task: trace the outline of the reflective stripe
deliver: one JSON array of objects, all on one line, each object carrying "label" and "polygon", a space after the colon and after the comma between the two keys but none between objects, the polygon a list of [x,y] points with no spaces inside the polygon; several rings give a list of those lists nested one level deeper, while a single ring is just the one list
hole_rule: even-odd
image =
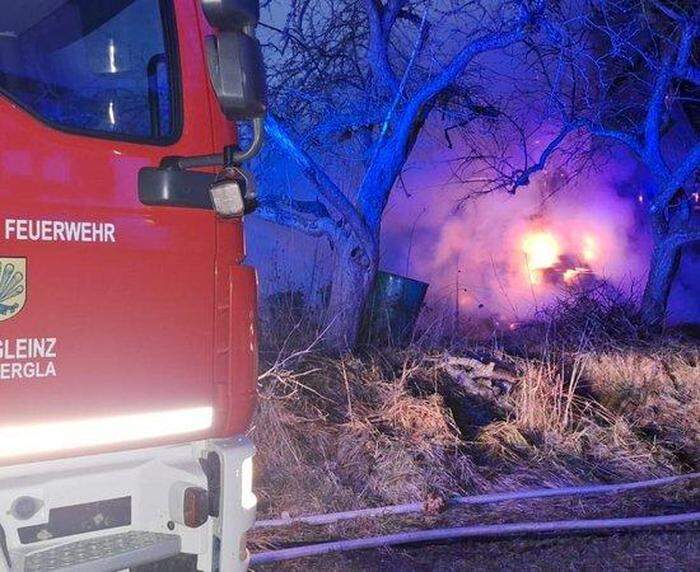
[{"label": "reflective stripe", "polygon": [[35,454],[74,450],[123,443],[129,443],[176,435],[192,433],[205,430],[212,426],[213,418],[213,407],[207,406],[174,410],[122,415],[78,420],[5,427],[0,427],[0,458],[10,458]]}]

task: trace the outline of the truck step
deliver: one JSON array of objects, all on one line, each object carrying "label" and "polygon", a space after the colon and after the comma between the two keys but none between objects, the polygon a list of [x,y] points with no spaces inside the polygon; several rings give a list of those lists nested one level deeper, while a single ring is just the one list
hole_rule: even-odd
[{"label": "truck step", "polygon": [[172,557],[180,552],[180,538],[176,535],[139,531],[123,532],[59,545],[43,550],[27,553],[19,558],[12,570],[22,572],[111,572]]}]

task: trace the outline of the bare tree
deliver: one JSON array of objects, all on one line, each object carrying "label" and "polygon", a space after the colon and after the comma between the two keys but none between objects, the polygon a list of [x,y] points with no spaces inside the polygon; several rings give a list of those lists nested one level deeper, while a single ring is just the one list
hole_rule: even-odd
[{"label": "bare tree", "polygon": [[696,131],[688,130],[683,138],[673,137],[681,125],[689,122],[688,110],[696,116],[700,86],[700,9],[695,1],[667,0],[592,0],[588,2],[561,2],[559,24],[548,27],[548,43],[531,46],[531,57],[537,60],[547,89],[543,97],[549,102],[550,120],[560,126],[560,130],[528,168],[515,173],[511,180],[512,190],[527,184],[534,173],[544,168],[572,133],[586,132],[602,140],[627,147],[648,171],[655,187],[649,195],[639,197],[647,206],[653,232],[654,246],[648,277],[641,303],[641,315],[649,326],[658,327],[664,320],[671,288],[683,247],[700,239],[700,223],[697,206],[697,176],[700,169],[700,143]]},{"label": "bare tree", "polygon": [[[382,217],[391,193],[432,110],[439,107],[464,123],[485,112],[488,107],[481,104],[477,58],[522,42],[538,28],[546,3],[542,0],[361,0],[293,0],[284,17],[276,9],[263,37],[271,73],[272,112],[266,127],[274,146],[295,163],[315,189],[318,200],[301,201],[268,192],[259,211],[265,218],[330,240],[336,256],[329,305],[332,322],[328,332],[330,344],[342,349],[354,344],[362,309],[377,268]],[[359,182],[351,188],[342,188],[344,169],[356,170]]]}]

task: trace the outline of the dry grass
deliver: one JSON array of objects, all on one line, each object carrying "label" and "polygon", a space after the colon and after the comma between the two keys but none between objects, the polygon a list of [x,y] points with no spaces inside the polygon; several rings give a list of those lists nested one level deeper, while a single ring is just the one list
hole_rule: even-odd
[{"label": "dry grass", "polygon": [[602,353],[593,356],[586,372],[592,393],[603,406],[617,415],[633,430],[677,462],[697,469],[700,461],[700,349],[697,345],[688,347],[676,344],[658,348],[653,352],[633,348]]},{"label": "dry grass", "polygon": [[[596,344],[590,344],[591,324],[586,320],[576,343],[570,330],[564,336],[550,335],[546,344],[539,338],[493,347],[463,345],[459,350],[391,349],[333,358],[318,352],[312,340],[304,349],[278,354],[259,383],[260,405],[252,435],[258,447],[256,483],[261,517],[318,513],[435,499],[449,495],[599,481],[623,481],[700,470],[700,348],[697,343],[668,338],[653,341],[593,332]],[[406,528],[410,521],[343,523],[323,532],[303,530],[307,538],[348,536]],[[303,534],[296,529],[283,534],[256,533],[253,538],[257,546],[275,545]]]},{"label": "dry grass", "polygon": [[353,357],[334,359],[311,353],[297,367],[302,374],[276,370],[260,383],[261,403],[254,429],[254,437],[259,448],[258,461],[262,479],[268,483],[261,491],[261,504],[269,513],[338,510],[365,505],[398,503],[422,498],[434,489],[447,493],[458,488],[463,476],[459,462],[445,471],[461,445],[460,435],[451,413],[438,393],[421,396],[413,395],[408,388],[409,381],[419,372],[409,355],[395,370],[384,355],[364,360]]},{"label": "dry grass", "polygon": [[[455,383],[440,365],[440,356],[424,355],[414,350],[336,359],[317,354],[306,354],[293,371],[273,371],[260,383],[260,406],[253,433],[258,447],[259,486],[262,514],[327,512],[364,506],[424,500],[429,494],[455,494],[498,488],[512,488],[539,483],[626,479],[668,474],[698,468],[698,412],[700,408],[698,349],[689,347],[671,356],[622,352],[579,354],[571,365],[556,364],[555,360],[513,359],[521,374],[513,391],[492,400],[499,417],[479,428],[475,439],[466,441],[444,396],[445,387]],[[656,367],[663,358],[667,367]],[[463,406],[469,407],[468,393]]]}]

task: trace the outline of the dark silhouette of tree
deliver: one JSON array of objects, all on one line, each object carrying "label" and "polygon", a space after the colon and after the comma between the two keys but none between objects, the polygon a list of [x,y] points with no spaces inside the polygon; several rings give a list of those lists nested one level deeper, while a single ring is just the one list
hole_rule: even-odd
[{"label": "dark silhouette of tree", "polygon": [[[431,112],[438,108],[463,124],[491,111],[480,97],[478,61],[487,54],[519,44],[537,32],[547,3],[542,0],[438,0],[293,0],[282,22],[264,24],[263,37],[271,79],[271,111],[266,128],[273,145],[295,163],[315,190],[318,200],[302,201],[268,192],[263,198],[259,214],[270,220],[330,240],[336,256],[329,299],[329,342],[339,350],[354,345],[363,306],[377,270],[382,217],[390,195]],[[352,188],[342,189],[338,176],[351,162],[360,182]]]},{"label": "dark silhouette of tree", "polygon": [[586,132],[596,137],[628,148],[645,167],[654,183],[653,192],[641,199],[646,204],[653,232],[654,246],[648,277],[641,303],[641,314],[648,325],[655,328],[661,326],[664,320],[671,288],[684,246],[700,240],[700,217],[698,211],[697,178],[700,167],[700,141],[696,132],[688,129],[682,137],[673,136],[682,127],[697,123],[698,95],[700,88],[700,8],[695,1],[655,0],[599,0],[560,4],[560,24],[549,26],[547,43],[529,46],[531,57],[537,61],[547,89],[542,95],[550,104],[550,119],[562,128],[531,166],[514,174],[510,180],[512,190],[527,184],[534,173],[543,169],[572,134]]}]

